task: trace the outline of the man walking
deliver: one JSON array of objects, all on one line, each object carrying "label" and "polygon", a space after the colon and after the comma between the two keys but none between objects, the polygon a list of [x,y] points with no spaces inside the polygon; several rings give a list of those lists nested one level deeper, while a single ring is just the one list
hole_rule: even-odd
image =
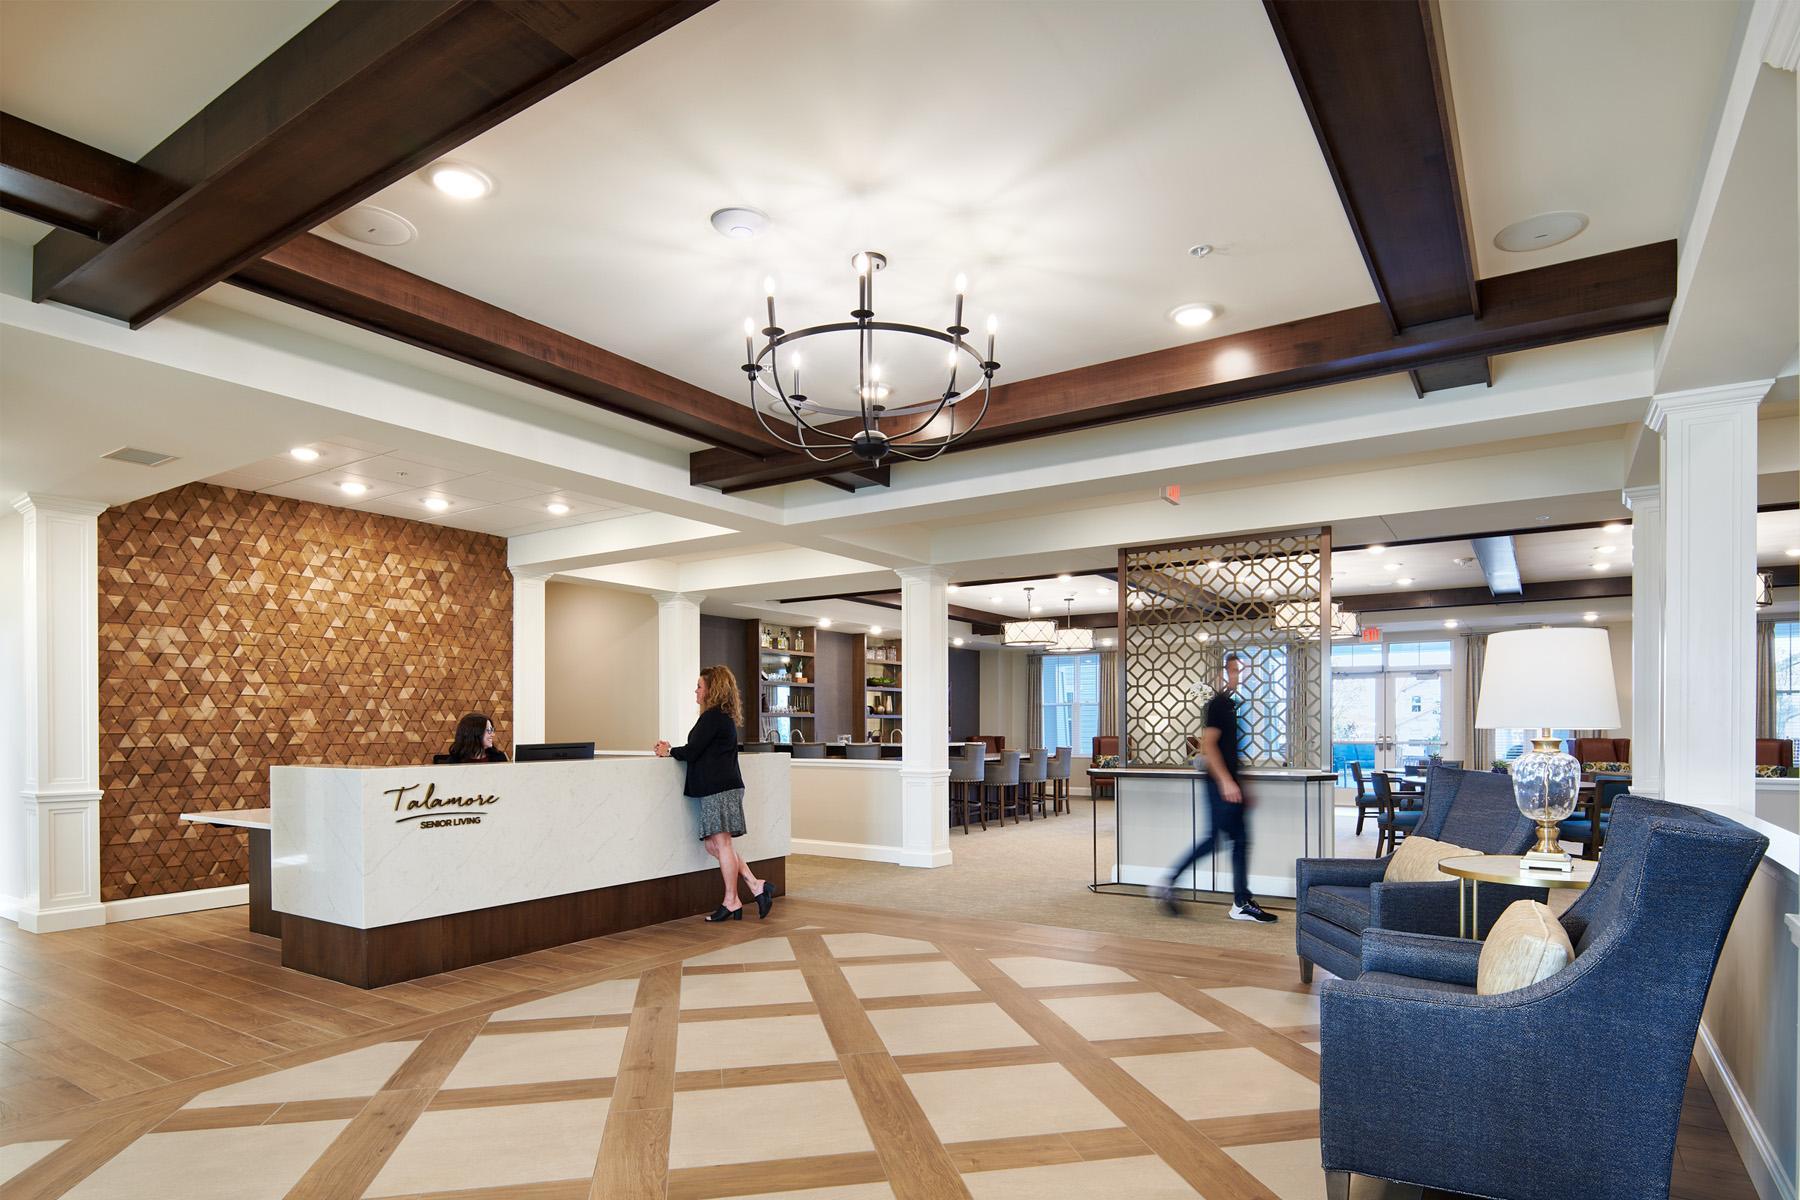
[{"label": "man walking", "polygon": [[1236,652],[1228,654],[1224,663],[1224,684],[1206,706],[1201,754],[1206,764],[1205,786],[1208,800],[1210,823],[1208,836],[1189,850],[1162,885],[1151,890],[1167,914],[1179,917],[1182,911],[1172,894],[1181,873],[1213,850],[1221,838],[1231,839],[1235,902],[1228,914],[1231,919],[1273,924],[1277,918],[1255,904],[1248,885],[1248,859],[1247,806],[1240,782],[1240,733],[1235,693],[1240,683],[1243,663]]}]

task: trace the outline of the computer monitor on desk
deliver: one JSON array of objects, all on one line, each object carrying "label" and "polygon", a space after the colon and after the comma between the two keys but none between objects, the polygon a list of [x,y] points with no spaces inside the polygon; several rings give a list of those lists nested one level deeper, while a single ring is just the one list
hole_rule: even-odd
[{"label": "computer monitor on desk", "polygon": [[520,744],[515,747],[515,762],[530,762],[586,760],[595,758],[595,742],[575,742],[531,744]]}]

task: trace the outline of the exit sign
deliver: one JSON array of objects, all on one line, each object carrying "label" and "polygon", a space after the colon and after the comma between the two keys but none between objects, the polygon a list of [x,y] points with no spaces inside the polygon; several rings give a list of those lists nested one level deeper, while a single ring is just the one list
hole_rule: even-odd
[{"label": "exit sign", "polygon": [[1366,626],[1361,629],[1361,640],[1366,643],[1372,643],[1379,642],[1381,637],[1380,627]]}]

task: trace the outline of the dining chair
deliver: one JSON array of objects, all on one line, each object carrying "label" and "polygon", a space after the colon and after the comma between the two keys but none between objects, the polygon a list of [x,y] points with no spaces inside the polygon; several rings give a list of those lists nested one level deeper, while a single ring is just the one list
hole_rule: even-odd
[{"label": "dining chair", "polygon": [[1387,772],[1378,771],[1373,773],[1375,797],[1382,811],[1378,823],[1378,838],[1375,858],[1396,849],[1398,842],[1418,827],[1423,810],[1400,807],[1400,799],[1394,791]]},{"label": "dining chair", "polygon": [[1630,790],[1631,777],[1623,774],[1609,773],[1596,775],[1589,785],[1584,785],[1581,808],[1576,815],[1559,823],[1559,840],[1581,843],[1582,859],[1599,859],[1610,826],[1613,801]]},{"label": "dining chair", "polygon": [[1020,763],[1019,781],[1020,785],[1019,801],[1023,806],[1028,819],[1034,820],[1033,809],[1041,813],[1044,808],[1044,786],[1048,776],[1048,748],[1037,748],[1026,751]]},{"label": "dining chair", "polygon": [[965,836],[968,832],[970,817],[970,804],[974,804],[975,814],[983,829],[987,828],[985,805],[981,792],[986,772],[985,754],[986,746],[981,742],[969,742],[953,748],[955,752],[950,757],[950,782],[951,804],[960,808],[959,817]]},{"label": "dining chair", "polygon": [[1360,836],[1363,832],[1365,817],[1372,812],[1379,818],[1380,804],[1371,792],[1360,761],[1351,761],[1350,766],[1352,775],[1356,785],[1355,801],[1357,809],[1356,835]]},{"label": "dining chair", "polygon": [[1013,815],[1015,825],[1018,817],[1016,795],[1020,782],[1021,750],[999,751],[998,762],[986,763],[982,783],[984,809],[989,801],[988,792],[993,792],[992,802],[997,819],[1003,824],[1009,799],[1013,805]]},{"label": "dining chair", "polygon": [[1052,813],[1063,813],[1069,811],[1069,798],[1072,774],[1072,748],[1064,745],[1048,761],[1048,777],[1051,783]]}]

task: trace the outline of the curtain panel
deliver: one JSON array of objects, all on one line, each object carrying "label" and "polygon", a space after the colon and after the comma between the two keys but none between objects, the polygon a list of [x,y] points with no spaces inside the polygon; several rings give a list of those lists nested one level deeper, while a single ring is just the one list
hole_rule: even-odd
[{"label": "curtain panel", "polygon": [[1027,695],[1027,726],[1024,743],[1020,748],[1025,749],[1047,745],[1043,735],[1043,709],[1042,690],[1043,654],[1031,654],[1028,660]]},{"label": "curtain panel", "polygon": [[1494,759],[1494,735],[1491,729],[1476,728],[1474,724],[1485,663],[1487,634],[1471,634],[1466,637],[1466,710],[1468,714],[1471,736],[1467,764],[1470,769],[1483,770],[1490,768]]},{"label": "curtain panel", "polygon": [[1776,619],[1758,619],[1756,630],[1756,642],[1755,738],[1770,738],[1779,736],[1776,726],[1777,716],[1777,698],[1775,672],[1775,641]]},{"label": "curtain panel", "polygon": [[[1098,731],[1101,736],[1118,736],[1118,655],[1116,651],[1102,650],[1099,656],[1099,712]],[[1084,749],[1090,751],[1092,747],[1078,748],[1074,751],[1080,755]]]}]

